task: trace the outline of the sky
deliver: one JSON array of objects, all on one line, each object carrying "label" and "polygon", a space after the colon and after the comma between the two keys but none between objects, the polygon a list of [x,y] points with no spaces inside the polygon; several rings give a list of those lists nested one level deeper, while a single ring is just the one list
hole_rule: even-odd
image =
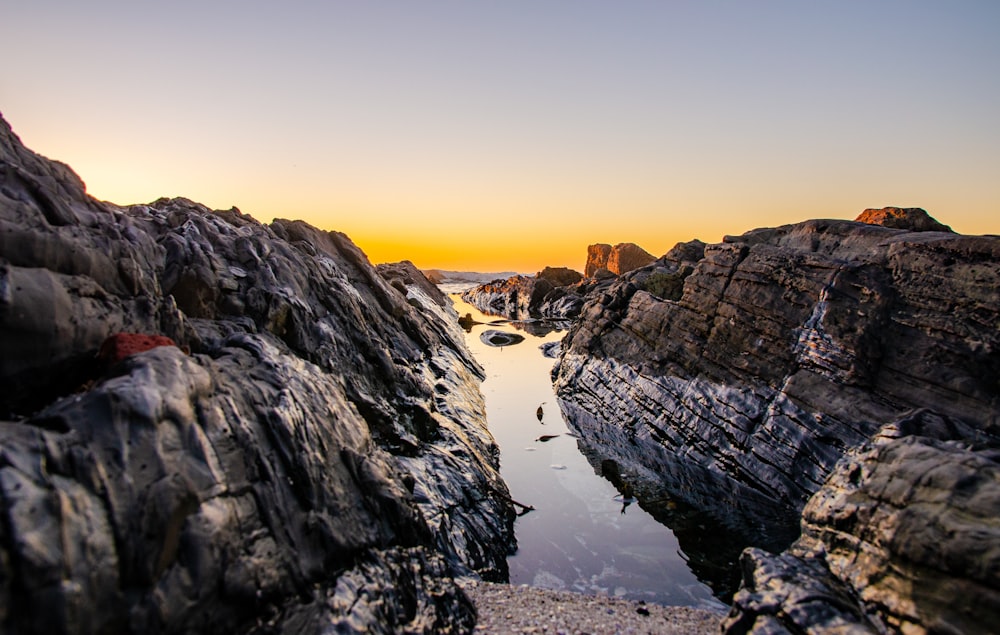
[{"label": "sky", "polygon": [[963,234],[1000,234],[1000,2],[840,0],[836,2],[577,0],[282,1],[0,0],[0,111],[30,149],[73,166],[94,197],[120,204],[149,202],[163,196],[183,196],[217,209],[236,207],[262,221],[289,217],[348,234],[376,263],[410,259],[421,268],[535,272],[548,265],[583,269],[588,243],[635,242],[656,256],[691,238],[717,243],[724,235],[815,218],[854,218],[868,207],[920,207]]}]

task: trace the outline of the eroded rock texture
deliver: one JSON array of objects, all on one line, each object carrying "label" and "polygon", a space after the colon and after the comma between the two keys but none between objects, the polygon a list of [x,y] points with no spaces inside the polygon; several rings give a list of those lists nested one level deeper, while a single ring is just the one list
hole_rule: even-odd
[{"label": "eroded rock texture", "polygon": [[993,633],[1000,615],[1000,450],[961,422],[920,411],[882,429],[873,440],[844,459],[803,511],[802,536],[787,552],[776,556],[750,549],[743,556],[745,583],[725,624],[727,633],[766,632],[824,632],[847,627],[856,632],[957,633]]},{"label": "eroded rock texture", "polygon": [[[509,497],[497,471],[497,450],[485,426],[479,369],[463,345],[453,310],[419,272],[405,262],[379,274],[347,237],[289,220],[264,225],[234,210],[218,212],[180,198],[122,208],[90,199],[72,170],[28,151],[0,119],[0,508],[0,619],[7,631],[20,633],[355,632],[466,632],[474,623],[474,609],[450,578],[461,571],[504,580],[513,519]],[[116,363],[96,358],[105,337],[120,332],[167,336],[178,345],[153,347]]]},{"label": "eroded rock texture", "polygon": [[615,275],[622,275],[636,269],[652,263],[656,258],[634,243],[620,243],[613,246],[606,244],[596,244],[588,246],[587,253],[587,259],[585,267],[585,276],[589,278],[597,276],[599,271],[605,270]]},{"label": "eroded rock texture", "polygon": [[[713,513],[719,526],[731,527],[751,545],[779,551],[795,536],[800,511],[827,480],[838,461],[850,450],[861,447],[887,423],[918,408],[961,423],[949,440],[993,439],[1000,424],[1000,238],[935,231],[913,231],[848,221],[811,221],[800,224],[754,231],[716,245],[684,244],[653,264],[629,274],[604,293],[592,296],[563,343],[554,378],[562,410],[585,446],[617,462],[621,471],[647,499],[677,499]],[[893,624],[915,619],[883,600],[865,600],[864,606]],[[889,552],[879,576],[911,556]],[[868,580],[856,580],[855,594],[877,586]],[[838,513],[831,507],[828,523],[838,529]],[[895,520],[872,521],[871,532]],[[893,590],[904,598],[905,579]],[[770,560],[767,566],[779,568],[781,560]],[[767,632],[764,617],[756,626]]]}]

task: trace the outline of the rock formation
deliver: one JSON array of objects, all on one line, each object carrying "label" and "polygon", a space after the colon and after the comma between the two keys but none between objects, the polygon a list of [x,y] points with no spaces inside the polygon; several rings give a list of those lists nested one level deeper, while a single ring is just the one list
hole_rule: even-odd
[{"label": "rock formation", "polygon": [[997,519],[1000,497],[1000,449],[976,441],[977,433],[958,421],[944,418],[919,410],[884,428],[844,460],[803,510],[802,537],[785,553],[775,556],[754,548],[742,555],[746,581],[725,624],[727,633],[766,632],[827,632],[846,627],[853,632],[944,632],[967,633],[990,632],[1000,620],[1000,523]]},{"label": "rock formation", "polygon": [[[836,465],[851,449],[862,448],[887,423],[905,419],[913,410],[926,409],[933,417],[956,422],[935,439],[992,444],[1000,427],[1000,238],[894,228],[846,221],[810,221],[794,225],[753,231],[715,245],[682,244],[652,265],[626,275],[607,291],[591,296],[563,343],[554,378],[562,409],[584,444],[616,462],[645,498],[677,499],[713,513],[720,523],[742,533],[749,543],[780,551],[794,535],[800,509],[827,510],[805,518],[802,542],[788,557],[798,557],[817,544],[809,524],[828,541],[839,530],[839,577],[869,624],[934,624],[904,605],[923,602],[920,588],[906,582],[919,568],[903,573],[896,587],[888,580],[913,554],[873,536],[914,511],[901,508],[878,520],[847,505],[853,498],[825,508],[817,502]],[[768,560],[751,551],[743,568],[749,591],[776,587],[784,560]],[[990,597],[975,584],[996,589],[995,580],[939,563],[927,571],[946,571],[976,588],[973,597]],[[848,481],[875,496],[879,481],[866,481],[872,470],[851,471]],[[754,614],[797,610],[765,594]],[[872,554],[865,541],[881,546],[863,574],[854,575],[847,564]],[[767,631],[769,620],[750,616],[733,621]],[[832,565],[810,556],[805,579]],[[941,452],[940,460],[973,461],[961,453]],[[865,595],[877,579],[887,579],[876,597]],[[916,476],[916,467],[898,467],[908,478]],[[935,495],[918,487],[917,500]],[[950,601],[945,593],[932,601],[937,605]],[[878,477],[891,480],[895,466]],[[773,564],[774,573],[756,573]]]},{"label": "rock formation", "polygon": [[604,269],[616,275],[622,275],[636,269],[652,263],[656,258],[638,246],[632,243],[620,243],[614,246],[606,244],[596,244],[588,246],[587,253],[587,259],[585,267],[585,277],[590,278],[597,276],[599,271]]},{"label": "rock formation", "polygon": [[935,231],[952,232],[950,227],[939,222],[933,218],[924,210],[920,208],[909,208],[887,207],[879,209],[867,209],[856,218],[856,222],[879,225],[886,227],[914,231]]},{"label": "rock formation", "polygon": [[[413,266],[405,263],[378,272],[345,236],[289,220],[263,225],[236,210],[214,211],[182,198],[123,208],[91,199],[72,170],[28,151],[0,118],[0,549],[0,620],[8,633],[387,632],[466,632],[474,623],[474,609],[450,576],[464,571],[503,581],[514,518],[477,386],[482,373],[464,346],[454,311]],[[160,336],[178,344],[150,347],[125,337],[121,355],[97,357],[105,338],[118,333]]]},{"label": "rock formation", "polygon": [[546,268],[534,276],[515,275],[504,280],[495,280],[461,293],[463,299],[484,312],[517,320],[544,318],[565,319],[576,317],[584,303],[584,296],[593,286],[584,283],[580,273],[567,268]]}]

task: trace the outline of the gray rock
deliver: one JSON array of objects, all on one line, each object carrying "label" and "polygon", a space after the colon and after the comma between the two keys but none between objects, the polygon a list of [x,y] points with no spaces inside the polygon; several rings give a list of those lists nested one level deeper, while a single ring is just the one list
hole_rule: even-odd
[{"label": "gray rock", "polygon": [[681,296],[668,300],[645,291],[639,271],[620,281],[606,293],[590,295],[579,320],[564,340],[563,355],[555,371],[555,384],[564,408],[581,433],[623,455],[612,458],[641,463],[655,471],[676,456],[704,466],[764,494],[782,506],[801,509],[846,450],[863,444],[881,425],[914,408],[925,407],[995,430],[1000,424],[1000,313],[995,299],[1000,283],[1000,239],[930,232],[916,233],[848,222],[814,221],[752,233],[704,248],[704,257],[696,262],[654,263],[646,273],[672,270],[680,280]]},{"label": "gray rock", "polygon": [[[687,503],[710,515],[737,542],[774,552],[784,550],[795,537],[804,507],[803,541],[814,531],[809,525],[834,468],[847,453],[888,435],[932,437],[974,444],[992,442],[1000,428],[1000,238],[933,231],[916,232],[848,221],[809,221],[801,224],[753,231],[715,245],[680,247],[648,267],[629,273],[605,291],[590,294],[581,315],[562,342],[561,357],[553,372],[561,409],[595,466],[612,459],[647,506],[660,499]],[[799,569],[797,549],[768,560],[760,549],[744,557],[746,592],[768,606],[744,609],[731,628],[765,632],[811,622],[816,630],[862,623],[866,628],[945,629],[945,623],[961,623],[974,631],[993,618],[970,609],[967,623],[951,615],[948,603],[961,607],[961,595],[934,585],[971,589],[968,596],[987,603],[996,585],[954,568],[908,570],[909,562],[984,553],[982,545],[963,537],[953,544],[928,534],[908,541],[908,548],[864,544],[915,512],[907,505],[880,520],[867,519],[848,496],[831,503],[819,525],[851,534],[843,523],[854,513],[861,529],[826,547],[828,556]],[[946,495],[926,485],[917,470],[899,467],[894,482],[932,500]],[[994,523],[981,514],[969,522],[968,535],[992,537]],[[958,501],[951,501],[931,514],[967,513]],[[709,578],[721,598],[730,586],[726,580]],[[835,611],[844,596],[859,599],[853,608]],[[843,549],[840,564],[828,558],[834,546]],[[908,532],[931,523],[931,516],[923,516]],[[924,537],[926,555],[910,553]],[[1000,509],[990,493],[985,508]],[[933,581],[918,585],[918,570]],[[922,409],[931,414],[913,418],[908,413]],[[871,460],[896,461],[884,453]],[[787,618],[791,610],[807,617]]]},{"label": "gray rock", "polygon": [[725,624],[728,633],[776,632],[775,624],[788,632],[824,631],[848,625],[860,632],[939,632],[984,633],[993,631],[1000,616],[1000,525],[996,520],[1000,504],[1000,452],[997,445],[944,439],[968,436],[963,422],[949,421],[923,410],[883,429],[873,440],[847,456],[803,510],[802,537],[784,553],[774,556],[753,549],[743,556],[744,585]]},{"label": "gray rock", "polygon": [[[126,207],[95,202],[68,168],[27,151],[0,119],[0,437],[0,615],[10,632],[373,632],[468,632],[475,612],[450,576],[460,573],[504,581],[514,518],[478,388],[483,373],[466,350],[455,312],[408,262],[378,272],[346,236],[290,220],[264,225],[236,210],[214,211],[182,198]],[[141,352],[110,366],[95,357],[104,339],[117,331],[166,335],[179,344]]]}]

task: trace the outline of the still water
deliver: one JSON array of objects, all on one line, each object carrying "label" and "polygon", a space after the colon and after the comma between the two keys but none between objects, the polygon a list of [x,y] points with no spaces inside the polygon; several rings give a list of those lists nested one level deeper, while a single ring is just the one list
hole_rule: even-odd
[{"label": "still water", "polygon": [[[452,294],[457,312],[487,324],[476,325],[465,335],[468,346],[487,373],[482,386],[490,429],[501,450],[501,472],[515,501],[535,508],[516,520],[517,553],[508,559],[511,583],[644,600],[663,604],[725,609],[706,584],[700,582],[690,570],[674,534],[629,499],[624,499],[609,482],[597,474],[582,454],[560,414],[549,375],[555,360],[543,356],[540,345],[561,340],[562,331],[539,336],[510,324],[488,324],[499,319],[482,313]],[[485,344],[480,337],[485,330],[499,330],[525,336],[524,342],[500,348]]]}]

